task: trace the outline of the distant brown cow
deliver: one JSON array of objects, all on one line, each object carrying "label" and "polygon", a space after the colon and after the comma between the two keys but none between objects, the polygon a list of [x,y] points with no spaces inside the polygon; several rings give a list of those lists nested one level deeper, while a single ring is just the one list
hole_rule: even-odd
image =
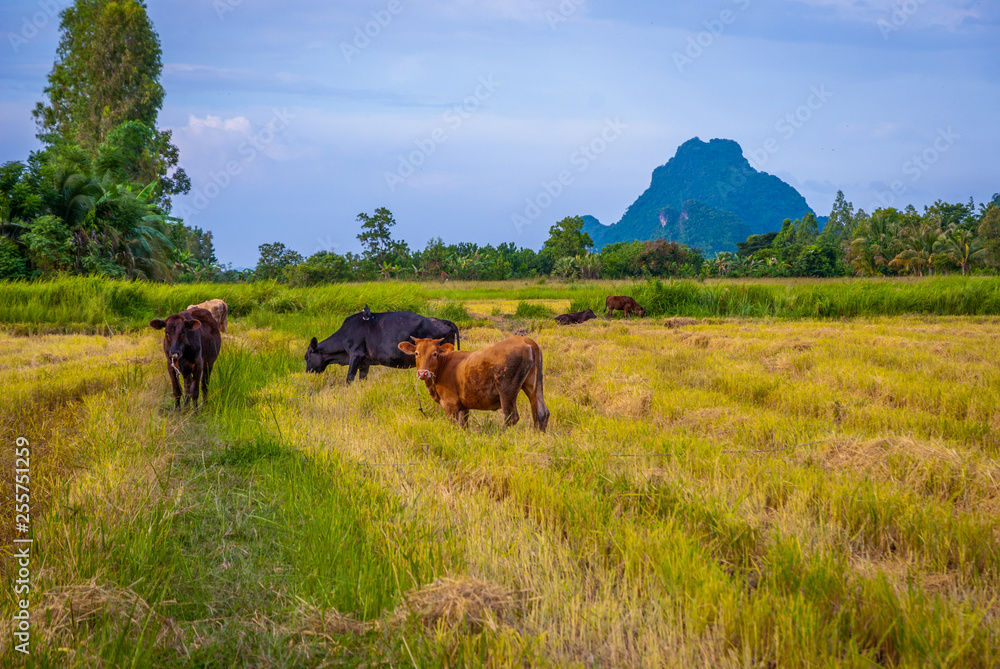
[{"label": "distant brown cow", "polygon": [[431,395],[449,416],[457,420],[462,427],[467,427],[469,410],[503,411],[506,426],[518,423],[517,400],[518,392],[523,389],[529,400],[535,427],[544,433],[550,415],[543,398],[542,352],[537,343],[528,337],[512,337],[477,351],[455,351],[450,343],[442,343],[444,339],[414,339],[414,343],[402,342],[397,345],[406,354],[415,355],[419,379],[423,379]]},{"label": "distant brown cow", "polygon": [[167,358],[167,366],[175,400],[175,408],[180,408],[181,389],[178,376],[182,376],[184,381],[185,407],[191,400],[198,408],[199,384],[206,402],[210,375],[221,348],[221,336],[217,322],[209,310],[196,307],[170,316],[165,320],[156,319],[149,322],[153,329],[164,330],[163,350]]},{"label": "distant brown cow", "polygon": [[228,308],[227,304],[222,299],[211,299],[200,304],[194,305],[190,305],[186,308],[190,310],[197,307],[210,311],[218,324],[221,332],[227,332]]},{"label": "distant brown cow", "polygon": [[563,325],[578,324],[596,318],[595,314],[590,308],[583,311],[567,313],[555,317],[556,321]]},{"label": "distant brown cow", "polygon": [[607,296],[606,303],[605,317],[612,317],[615,310],[623,310],[625,318],[633,314],[637,314],[641,317],[645,316],[646,310],[636,302],[633,298],[626,296]]}]

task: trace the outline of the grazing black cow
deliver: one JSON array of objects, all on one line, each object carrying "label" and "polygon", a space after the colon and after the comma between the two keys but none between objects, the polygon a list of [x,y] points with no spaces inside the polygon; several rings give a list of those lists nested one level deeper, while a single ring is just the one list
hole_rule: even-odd
[{"label": "grazing black cow", "polygon": [[404,311],[373,313],[366,304],[363,311],[348,317],[337,332],[321,342],[313,337],[305,354],[306,371],[320,373],[330,364],[348,365],[347,382],[352,382],[359,371],[361,380],[366,378],[370,365],[374,364],[398,368],[411,368],[415,366],[414,358],[399,350],[398,343],[413,338],[441,339],[460,348],[460,338],[458,327],[451,321],[423,316]]},{"label": "grazing black cow", "polygon": [[175,408],[180,408],[181,389],[179,375],[184,381],[185,406],[193,400],[194,407],[198,408],[199,386],[207,402],[208,385],[212,370],[221,348],[221,337],[219,325],[210,311],[198,306],[170,316],[166,320],[154,319],[149,324],[153,329],[164,330],[163,349],[167,359],[167,369],[175,399]]},{"label": "grazing black cow", "polygon": [[567,313],[555,317],[556,321],[563,325],[578,324],[596,318],[595,314],[590,308],[583,311]]}]

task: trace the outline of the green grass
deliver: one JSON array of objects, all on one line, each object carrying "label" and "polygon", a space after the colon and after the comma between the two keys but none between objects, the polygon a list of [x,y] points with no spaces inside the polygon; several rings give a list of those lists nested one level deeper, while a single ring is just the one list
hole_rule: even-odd
[{"label": "green grass", "polygon": [[[63,278],[42,282],[0,282],[0,322],[16,333],[59,332],[83,332],[103,334],[144,329],[149,321],[211,298],[223,298],[229,305],[232,319],[254,327],[277,327],[309,337],[334,331],[344,317],[369,304],[374,311],[407,310],[427,313],[468,325],[476,323],[462,304],[468,301],[519,300],[518,309],[545,309],[540,305],[530,305],[526,300],[570,300],[572,312],[590,308],[602,313],[607,294],[623,294],[635,297],[651,316],[811,318],[852,318],[914,314],[957,315],[1000,315],[1000,277],[946,277],[920,280],[803,280],[742,282],[738,281],[590,282],[531,284],[524,282],[479,282],[445,287],[424,283],[388,282],[332,285],[314,288],[292,288],[272,282],[245,284],[187,284],[174,286],[93,278]],[[524,312],[519,317],[536,317]]]}]

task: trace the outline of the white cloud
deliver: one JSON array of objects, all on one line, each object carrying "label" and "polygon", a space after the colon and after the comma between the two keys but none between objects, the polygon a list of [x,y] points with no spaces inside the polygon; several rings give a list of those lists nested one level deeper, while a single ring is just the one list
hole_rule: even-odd
[{"label": "white cloud", "polygon": [[224,120],[219,116],[214,116],[209,114],[204,118],[200,118],[194,115],[189,116],[189,122],[185,129],[193,132],[198,135],[205,129],[220,129],[226,131],[237,132],[244,135],[249,134],[251,129],[251,125],[249,120],[242,116],[237,116],[233,118]]}]

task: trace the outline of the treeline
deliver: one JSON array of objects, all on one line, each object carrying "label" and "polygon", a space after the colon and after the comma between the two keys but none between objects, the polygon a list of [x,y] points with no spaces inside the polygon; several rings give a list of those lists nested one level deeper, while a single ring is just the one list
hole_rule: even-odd
[{"label": "treeline", "polygon": [[880,208],[870,215],[847,202],[842,192],[838,192],[829,220],[821,231],[814,215],[808,214],[800,220],[785,220],[780,231],[752,236],[737,244],[738,253],[720,253],[705,265],[709,276],[746,277],[795,277],[933,275],[937,273],[996,273],[1000,268],[1000,194],[995,194],[990,202],[976,207],[972,200],[965,204],[950,204],[939,200],[920,214],[912,205],[903,210]]},{"label": "treeline", "polygon": [[361,254],[320,251],[307,258],[277,242],[260,245],[260,257],[255,269],[244,272],[242,280],[278,280],[298,287],[345,281],[369,281],[378,279],[495,280],[549,276],[568,278],[697,277],[705,261],[700,253],[683,245],[662,240],[619,243],[606,246],[597,254],[587,251],[594,244],[588,234],[582,232],[583,220],[579,217],[568,217],[550,227],[549,238],[540,251],[505,243],[496,246],[471,243],[445,244],[440,237],[430,239],[422,250],[411,250],[406,242],[392,238],[391,228],[396,224],[389,209],[379,208],[371,215],[364,213],[357,215],[362,231],[357,237],[364,248]]}]

